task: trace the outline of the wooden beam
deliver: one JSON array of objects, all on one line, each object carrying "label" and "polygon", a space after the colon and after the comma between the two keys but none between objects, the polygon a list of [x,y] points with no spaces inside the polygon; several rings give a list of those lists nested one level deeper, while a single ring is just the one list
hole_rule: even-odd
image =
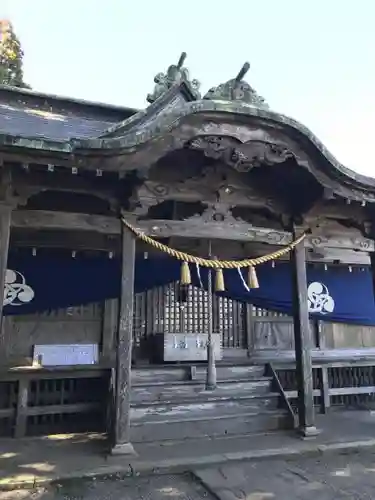
[{"label": "wooden beam", "polygon": [[[119,255],[121,251],[121,240],[120,235],[97,233],[90,231],[75,231],[68,232],[60,230],[48,230],[18,229],[11,230],[10,248],[33,248],[64,249],[78,251],[88,251],[111,252],[115,255]],[[352,250],[325,248],[320,251],[310,250],[307,255],[307,261],[312,263],[329,264],[333,262],[356,266],[370,266],[370,253]],[[215,251],[215,255],[224,260],[229,260],[235,258],[245,258],[249,256],[255,257],[264,255],[272,251],[277,250],[277,246],[253,242],[242,248],[242,242],[234,242],[237,246],[233,247],[228,244],[223,246],[219,240],[220,250]],[[178,238],[170,242],[170,245],[185,252],[201,255],[201,246],[193,239]],[[151,248],[146,244],[140,242],[137,249],[152,252]],[[282,261],[288,261],[290,256],[286,255],[278,260]]]},{"label": "wooden beam", "polygon": [[[150,220],[146,221],[139,221],[134,223],[136,227],[150,236],[156,238],[185,237],[185,238],[208,239],[231,240],[246,242],[258,242],[278,246],[283,246],[292,242],[293,238],[292,234],[289,232],[267,228],[255,227],[250,224],[242,223],[232,223],[228,224],[219,222],[202,222],[199,218],[180,221]],[[344,232],[340,234],[336,232],[333,234],[313,234],[307,237],[305,243],[305,247],[314,249],[331,248],[348,249],[369,252],[375,252],[375,244],[374,240],[353,235]]]},{"label": "wooden beam", "polygon": [[113,206],[117,206],[118,202],[114,193],[114,177],[97,177],[87,178],[69,173],[69,171],[64,172],[56,171],[52,174],[47,170],[47,165],[45,165],[45,172],[38,171],[30,173],[20,167],[12,170],[13,177],[12,178],[14,187],[20,200],[25,204],[30,196],[46,191],[57,191],[88,195],[99,198],[106,201]]},{"label": "wooden beam", "polygon": [[359,234],[355,234],[343,231],[342,232],[334,231],[327,230],[325,232],[309,235],[306,239],[305,247],[315,249],[334,248],[344,250],[353,250],[367,252],[375,252],[375,244],[374,240],[360,236]]},{"label": "wooden beam", "polygon": [[120,234],[120,221],[116,218],[104,216],[78,213],[58,212],[50,211],[28,210],[15,210],[12,215],[12,227],[19,228],[42,230],[80,231],[88,231],[106,234]]},{"label": "wooden beam", "polygon": [[135,454],[133,447],[130,442],[130,409],[131,387],[131,365],[133,330],[134,277],[135,269],[135,237],[124,225],[122,228],[122,265],[121,290],[118,319],[116,349],[117,347],[116,372],[115,397],[115,424],[114,441],[112,451],[113,454]]},{"label": "wooden beam", "polygon": [[24,150],[20,151],[20,148],[14,148],[10,147],[2,149],[0,153],[0,161],[11,164],[13,163],[45,165],[52,164],[67,167],[78,166],[76,158],[72,154],[68,153],[57,154],[53,152],[42,150],[38,150],[31,153]]},{"label": "wooden beam", "polygon": [[[180,181],[164,179],[162,182],[148,179],[137,189],[137,196],[140,204],[146,207],[156,205],[164,201],[169,200],[191,203],[192,202],[201,202],[205,205],[210,205],[214,204],[219,192],[220,203],[226,204],[230,207],[240,207],[249,209],[256,208],[261,208],[278,215],[286,210],[284,205],[275,199],[266,198],[259,193],[254,186],[244,184],[242,175],[234,170],[230,169],[223,165],[216,165],[212,171],[211,168],[204,169],[202,174],[192,178],[190,169],[186,168],[179,169],[179,173]],[[227,187],[223,186],[223,179],[225,176]]]},{"label": "wooden beam", "polygon": [[[311,351],[314,368],[319,368],[323,366],[335,368],[339,368],[349,366],[374,366],[375,362],[375,347],[357,347],[355,348],[327,348],[323,350],[316,348]],[[254,363],[259,364],[264,364],[270,362],[279,369],[295,369],[295,351],[290,349],[281,350],[279,349],[259,349],[254,352],[253,359]]]},{"label": "wooden beam", "polygon": [[181,221],[166,221],[162,220],[142,221],[137,222],[136,227],[144,231],[149,235],[155,238],[162,238],[179,237],[203,239],[233,240],[247,242],[255,241],[275,245],[286,245],[292,241],[291,233],[271,229],[254,227],[249,224],[243,223],[233,223],[227,224],[224,222],[204,222],[199,218]]},{"label": "wooden beam", "polygon": [[[134,222],[134,215],[130,214],[126,216],[138,229],[155,238],[182,237],[186,238],[232,240],[244,242],[258,242],[278,246],[288,245],[292,240],[292,234],[289,232],[266,228],[255,227],[241,222],[228,224],[220,222],[202,222],[199,218],[180,221],[158,220],[149,220]],[[46,211],[31,211],[16,210],[12,215],[12,227],[19,228],[70,231],[88,231],[106,234],[120,235],[121,225],[119,219],[99,215]],[[316,235],[307,236],[305,244],[307,248],[317,249],[324,248],[334,248],[349,249],[367,252],[375,252],[374,240],[358,236],[354,236],[344,232],[340,234],[336,234]]]},{"label": "wooden beam", "polygon": [[120,235],[117,236],[90,232],[64,232],[60,230],[54,230],[46,231],[23,229],[14,229],[11,231],[10,246],[12,249],[17,248],[33,248],[40,249],[44,248],[53,249],[65,249],[73,251],[88,251],[111,252],[118,256],[121,251],[121,246]]},{"label": "wooden beam", "polygon": [[313,389],[312,361],[311,352],[313,346],[308,309],[305,247],[303,241],[291,252],[293,287],[293,316],[296,364],[296,370],[298,393],[298,404],[299,430],[303,436],[307,437],[316,435]]}]

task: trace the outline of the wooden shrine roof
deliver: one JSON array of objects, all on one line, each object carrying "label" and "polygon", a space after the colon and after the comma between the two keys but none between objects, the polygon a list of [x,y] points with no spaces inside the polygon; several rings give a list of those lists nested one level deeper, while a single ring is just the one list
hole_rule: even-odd
[{"label": "wooden shrine roof", "polygon": [[[175,150],[190,147],[198,137],[203,145],[201,152],[207,156],[211,154],[227,158],[235,150],[240,159],[236,165],[230,157],[231,166],[242,173],[258,165],[250,165],[252,160],[274,155],[275,148],[293,160],[312,174],[325,190],[335,196],[361,201],[375,202],[375,179],[358,174],[342,165],[306,126],[289,117],[272,111],[265,102],[243,78],[248,66],[243,68],[237,77],[211,90],[202,98],[198,91],[199,85],[195,80],[189,81],[187,70],[182,67],[171,65],[166,75],[156,77],[155,93],[148,96],[150,105],[142,111],[39,94],[32,91],[0,87],[0,152],[34,155],[46,152],[65,165],[67,161],[78,162],[81,168],[123,172],[148,169],[160,159]],[[215,138],[225,139],[221,145],[214,144]],[[241,165],[242,158],[247,158],[248,165]]]}]

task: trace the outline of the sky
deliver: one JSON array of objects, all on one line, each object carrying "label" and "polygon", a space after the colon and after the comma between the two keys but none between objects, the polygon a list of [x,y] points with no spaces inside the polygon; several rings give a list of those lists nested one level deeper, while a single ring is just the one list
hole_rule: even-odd
[{"label": "sky", "polygon": [[371,154],[375,132],[375,2],[371,0],[240,0],[233,1],[175,0],[105,0],[0,0],[0,16],[12,20],[25,52],[24,65],[25,79],[35,90],[124,106],[141,108],[146,105],[146,96],[153,88],[153,77],[177,61],[182,51],[188,52],[185,64],[189,69],[191,77],[201,81],[203,91],[235,77],[244,62],[249,60],[251,67],[246,79],[268,102],[271,108],[297,119],[310,129],[340,162],[360,173],[375,177],[375,158]]}]

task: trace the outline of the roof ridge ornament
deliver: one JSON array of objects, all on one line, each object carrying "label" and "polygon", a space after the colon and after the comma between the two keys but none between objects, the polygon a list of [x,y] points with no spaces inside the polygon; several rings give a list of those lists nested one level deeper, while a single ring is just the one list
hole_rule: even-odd
[{"label": "roof ridge ornament", "polygon": [[155,86],[153,92],[147,95],[147,100],[149,103],[153,103],[175,85],[179,84],[183,81],[186,83],[196,99],[200,99],[201,97],[199,90],[200,86],[200,82],[195,79],[190,80],[189,70],[183,65],[187,56],[186,52],[182,52],[177,64],[169,66],[166,73],[159,72],[154,78]]},{"label": "roof ridge ornament", "polygon": [[212,87],[205,95],[203,99],[213,100],[236,101],[241,101],[259,108],[265,109],[269,109],[269,106],[263,97],[258,94],[253,87],[245,81],[243,79],[250,68],[250,62],[245,62],[235,78],[228,81],[216,87]]}]

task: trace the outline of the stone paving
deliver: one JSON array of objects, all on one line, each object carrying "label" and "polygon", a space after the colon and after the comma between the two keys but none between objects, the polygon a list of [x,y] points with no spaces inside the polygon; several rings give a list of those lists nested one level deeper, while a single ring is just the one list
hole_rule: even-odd
[{"label": "stone paving", "polygon": [[249,462],[195,471],[196,474],[206,486],[219,500],[290,500],[294,499],[307,500],[337,500],[341,499],[362,500],[371,500],[375,498],[375,454],[362,451],[358,453],[330,455],[318,458],[307,457],[290,460],[270,460],[254,462]]}]

